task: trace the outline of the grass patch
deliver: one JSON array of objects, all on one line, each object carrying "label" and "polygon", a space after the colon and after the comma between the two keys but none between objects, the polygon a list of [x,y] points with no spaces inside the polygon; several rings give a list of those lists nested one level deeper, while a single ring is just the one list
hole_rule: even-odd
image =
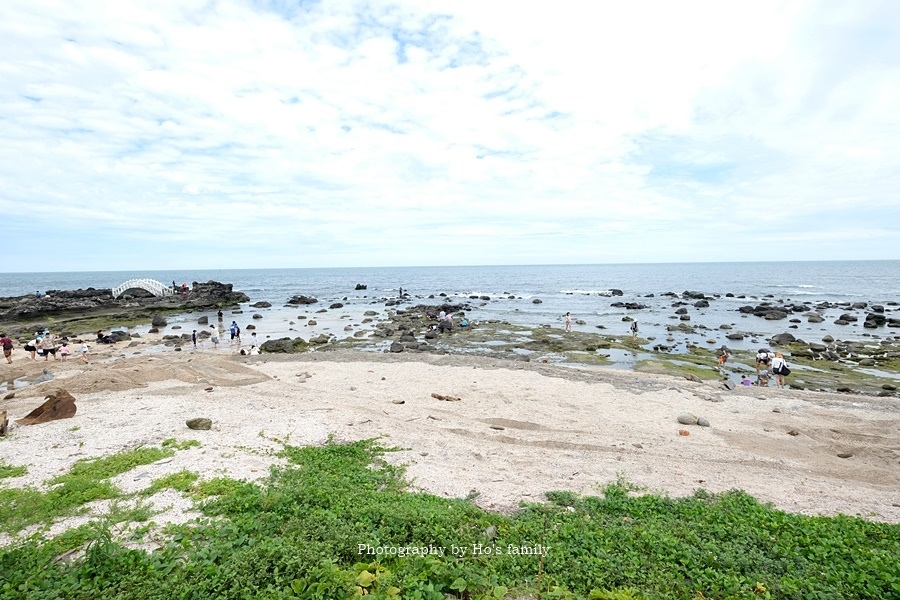
[{"label": "grass patch", "polygon": [[183,470],[154,480],[146,489],[141,491],[141,495],[152,495],[164,489],[173,489],[183,492],[190,490],[193,486],[199,477],[199,474],[187,470]]},{"label": "grass patch", "polygon": [[24,476],[27,472],[27,466],[16,466],[10,465],[0,458],[0,479]]},{"label": "grass patch", "polygon": [[98,500],[118,498],[121,493],[108,479],[142,465],[151,463],[174,454],[174,450],[146,447],[136,449],[100,458],[80,461],[74,464],[68,472],[52,479],[47,484],[53,487],[44,492],[33,487],[17,489],[0,489],[0,531],[15,533],[33,524],[51,522],[56,518],[77,514],[86,503]]},{"label": "grass patch", "polygon": [[174,438],[168,438],[161,443],[163,449],[181,450],[185,450],[192,447],[200,447],[203,445],[200,441],[192,439],[190,440],[179,441]]},{"label": "grass patch", "polygon": [[[307,448],[284,447],[287,466],[276,468],[262,485],[220,479],[196,485],[219,491],[203,504],[209,521],[169,528],[165,547],[151,553],[127,549],[110,539],[107,529],[83,530],[71,540],[87,542],[84,559],[64,567],[49,560],[65,548],[63,542],[30,540],[18,548],[0,552],[0,597],[135,598],[348,598],[359,595],[437,600],[452,598],[674,598],[888,598],[900,595],[900,526],[868,522],[854,517],[808,517],[780,512],[740,491],[714,495],[702,491],[683,499],[633,494],[633,487],[621,480],[602,487],[600,496],[583,497],[569,492],[548,493],[548,504],[529,504],[513,517],[489,513],[464,500],[407,491],[402,469],[383,462],[384,449],[372,441]],[[443,549],[443,554],[422,553],[418,548]]]}]

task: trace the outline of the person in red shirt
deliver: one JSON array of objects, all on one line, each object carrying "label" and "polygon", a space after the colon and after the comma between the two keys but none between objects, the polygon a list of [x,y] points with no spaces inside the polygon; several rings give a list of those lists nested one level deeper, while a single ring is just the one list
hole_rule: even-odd
[{"label": "person in red shirt", "polygon": [[13,363],[12,362],[12,353],[14,346],[13,342],[5,333],[0,335],[0,345],[2,345],[4,356],[9,364]]}]

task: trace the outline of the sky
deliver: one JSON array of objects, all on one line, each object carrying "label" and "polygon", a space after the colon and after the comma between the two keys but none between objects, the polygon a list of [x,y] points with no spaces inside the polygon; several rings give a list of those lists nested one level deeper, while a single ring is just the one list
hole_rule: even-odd
[{"label": "sky", "polygon": [[449,0],[381,2],[268,0],[196,1],[5,0],[0,44],[0,272],[166,269],[542,264],[873,259],[900,259],[900,2],[854,1],[524,1]]}]

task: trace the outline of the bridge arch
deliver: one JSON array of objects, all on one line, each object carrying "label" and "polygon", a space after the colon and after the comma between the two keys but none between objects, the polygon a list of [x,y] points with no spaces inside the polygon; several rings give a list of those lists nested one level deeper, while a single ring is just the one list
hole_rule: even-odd
[{"label": "bridge arch", "polygon": [[113,298],[117,298],[129,289],[142,289],[158,297],[172,296],[174,293],[172,286],[164,284],[156,280],[145,278],[130,279],[115,287],[112,291]]}]

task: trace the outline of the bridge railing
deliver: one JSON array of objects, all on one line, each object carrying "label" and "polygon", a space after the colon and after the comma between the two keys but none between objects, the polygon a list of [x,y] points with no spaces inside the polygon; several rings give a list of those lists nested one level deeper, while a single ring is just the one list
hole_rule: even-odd
[{"label": "bridge railing", "polygon": [[174,295],[174,291],[172,287],[156,280],[144,278],[138,279],[131,279],[113,288],[112,293],[113,297],[117,298],[129,289],[142,289],[149,292],[155,296],[161,297]]}]

